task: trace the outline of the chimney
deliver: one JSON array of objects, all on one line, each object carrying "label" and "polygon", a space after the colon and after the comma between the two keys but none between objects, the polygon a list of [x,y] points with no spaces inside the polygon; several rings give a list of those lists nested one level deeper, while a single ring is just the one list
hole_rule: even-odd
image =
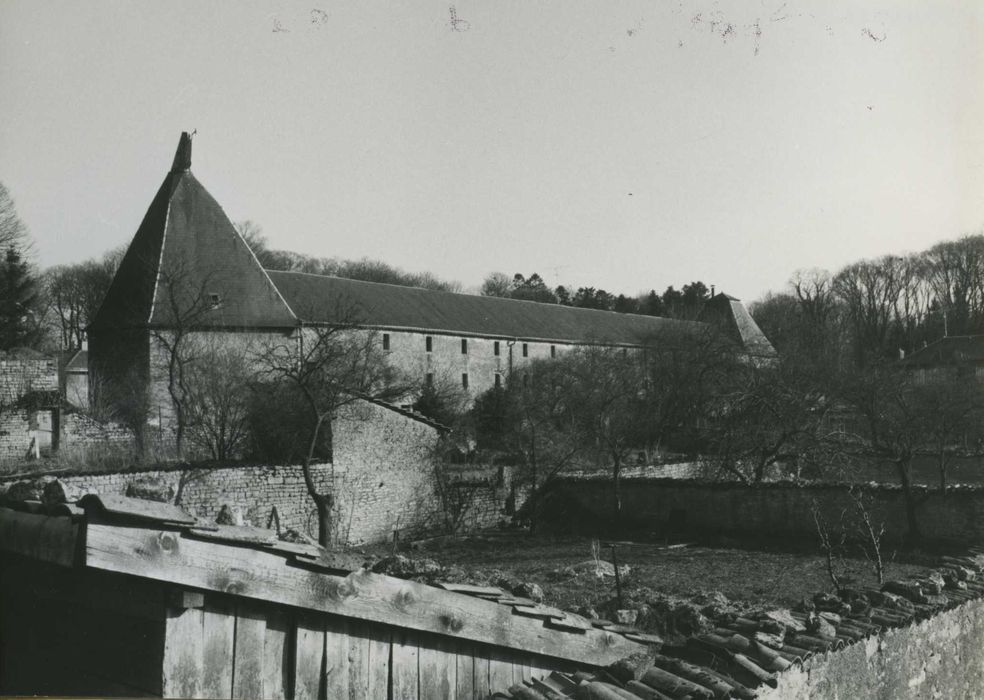
[{"label": "chimney", "polygon": [[181,172],[188,171],[191,166],[192,142],[191,135],[187,132],[182,132],[172,165],[171,172]]},{"label": "chimney", "polygon": [[712,284],[710,288],[710,295],[712,299],[715,295],[715,285]]}]

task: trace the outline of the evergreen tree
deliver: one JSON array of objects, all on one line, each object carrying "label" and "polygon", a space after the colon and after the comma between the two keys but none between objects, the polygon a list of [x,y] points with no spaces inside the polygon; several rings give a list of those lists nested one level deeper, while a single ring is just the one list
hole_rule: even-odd
[{"label": "evergreen tree", "polygon": [[38,299],[38,285],[30,267],[16,247],[10,245],[7,249],[4,261],[0,267],[0,350],[8,351],[17,347],[32,346],[39,338],[39,332],[36,316],[36,310]]}]

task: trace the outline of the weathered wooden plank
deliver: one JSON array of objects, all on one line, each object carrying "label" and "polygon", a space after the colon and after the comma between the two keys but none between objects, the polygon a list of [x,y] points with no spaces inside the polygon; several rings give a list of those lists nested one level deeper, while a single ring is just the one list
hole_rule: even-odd
[{"label": "weathered wooden plank", "polygon": [[476,697],[475,686],[475,645],[458,645],[455,657],[455,676],[456,680],[455,691],[458,700],[471,700]]},{"label": "weathered wooden plank", "polygon": [[490,661],[487,654],[478,647],[475,647],[474,666],[474,698],[484,700],[490,696],[492,692],[490,684]]},{"label": "weathered wooden plank", "polygon": [[419,652],[415,642],[411,641],[411,636],[407,634],[394,634],[392,653],[392,700],[414,700],[418,699],[419,677],[418,657]]},{"label": "weathered wooden plank", "polygon": [[282,700],[290,697],[290,690],[293,673],[291,665],[291,619],[285,612],[271,608],[266,615],[266,626],[264,638],[263,667],[262,674],[264,697],[273,700]]},{"label": "weathered wooden plank", "polygon": [[325,615],[310,614],[301,616],[298,620],[296,631],[294,695],[295,700],[318,700],[323,697],[321,691],[324,681],[325,643]]},{"label": "weathered wooden plank", "polygon": [[203,610],[191,608],[177,611],[167,617],[165,624],[165,642],[162,672],[163,678],[163,697],[195,698],[202,697],[204,674],[204,657]]},{"label": "weathered wooden plank", "polygon": [[514,672],[511,654],[506,649],[501,649],[489,648],[489,689],[490,693],[501,692],[506,692],[509,687],[514,684]]},{"label": "weathered wooden plank", "polygon": [[445,635],[454,639],[477,641],[602,666],[645,648],[616,634],[596,629],[571,615],[561,621],[574,631],[547,629],[540,620],[513,614],[511,607],[361,570],[344,577],[286,566],[283,558],[270,552],[181,537],[177,533],[160,530],[89,524],[86,557],[89,566],[147,577],[365,620]]},{"label": "weathered wooden plank", "polygon": [[350,697],[350,667],[352,660],[351,653],[354,649],[358,653],[358,637],[352,638],[349,620],[334,616],[327,616],[325,631],[325,685],[327,698],[337,698],[341,699]]},{"label": "weathered wooden plank", "polygon": [[26,513],[0,507],[0,549],[19,554],[34,559],[53,563],[63,566],[73,566],[77,551],[76,546],[80,524],[67,517],[52,517],[47,515]]},{"label": "weathered wooden plank", "polygon": [[269,697],[264,690],[264,665],[266,626],[265,616],[253,605],[238,605],[236,613],[232,697],[248,700]]},{"label": "weathered wooden plank", "polygon": [[495,586],[480,586],[476,585],[455,583],[437,582],[435,585],[445,590],[472,595],[500,597],[509,595],[503,589]]},{"label": "weathered wooden plank", "polygon": [[388,697],[389,689],[389,677],[391,650],[392,635],[389,629],[373,624],[368,630],[368,650],[367,691],[366,698],[383,698]]},{"label": "weathered wooden plank", "polygon": [[171,504],[110,494],[99,494],[92,493],[84,495],[79,503],[88,513],[94,509],[94,516],[103,513],[141,519],[191,525],[196,524],[196,519],[180,507]]},{"label": "weathered wooden plank", "polygon": [[204,666],[203,670],[204,676],[202,688],[204,696],[210,698],[231,697],[234,661],[235,627],[236,619],[234,606],[224,601],[207,600],[203,610]]},{"label": "weathered wooden plank", "polygon": [[438,700],[451,700],[454,696],[456,685],[456,655],[450,643],[440,639],[428,639],[419,649],[420,698],[434,698]]}]

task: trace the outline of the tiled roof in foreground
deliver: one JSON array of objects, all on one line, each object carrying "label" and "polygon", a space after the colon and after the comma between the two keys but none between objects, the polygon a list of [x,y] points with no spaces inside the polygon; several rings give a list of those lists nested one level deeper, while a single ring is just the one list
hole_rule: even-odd
[{"label": "tiled roof in foreground", "polygon": [[494,337],[566,342],[597,342],[611,344],[640,345],[665,333],[706,328],[706,324],[665,318],[493,297],[446,292],[303,273],[267,270],[268,275],[294,313],[304,322],[315,324],[339,323],[349,313],[357,319],[359,324],[378,328],[414,330]]}]

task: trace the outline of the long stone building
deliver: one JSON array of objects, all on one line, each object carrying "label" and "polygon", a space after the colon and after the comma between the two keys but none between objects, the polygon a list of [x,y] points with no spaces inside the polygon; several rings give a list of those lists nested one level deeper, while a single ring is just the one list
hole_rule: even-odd
[{"label": "long stone building", "polygon": [[660,339],[713,325],[732,338],[745,353],[771,357],[775,352],[740,301],[719,293],[707,303],[702,321],[693,322],[508,299],[436,291],[293,272],[264,270],[222,209],[191,172],[191,138],[185,133],[181,137],[172,165],[129,246],[105,300],[88,330],[90,383],[94,391],[116,387],[113,396],[129,396],[134,382],[150,382],[160,403],[166,403],[161,374],[156,369],[161,351],[154,335],[179,326],[245,342],[301,337],[307,328],[337,324],[354,310],[360,327],[372,330],[392,364],[422,384],[429,381],[451,381],[472,397],[501,383],[514,371],[536,358],[549,358],[577,345],[594,344],[632,349],[660,343]]}]

